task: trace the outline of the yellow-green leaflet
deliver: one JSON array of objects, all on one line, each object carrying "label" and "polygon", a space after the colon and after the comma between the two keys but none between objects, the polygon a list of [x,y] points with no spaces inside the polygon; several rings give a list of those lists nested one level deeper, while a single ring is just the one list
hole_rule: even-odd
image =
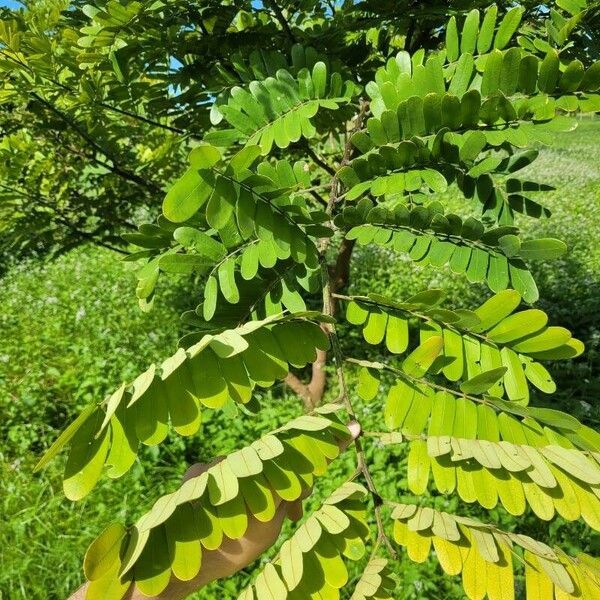
[{"label": "yellow-green leaflet", "polygon": [[120,560],[119,555],[126,530],[120,523],[115,523],[108,526],[100,535],[89,547],[85,555],[83,568],[86,578],[90,581],[101,579],[107,572],[114,569],[115,564],[120,565]]}]

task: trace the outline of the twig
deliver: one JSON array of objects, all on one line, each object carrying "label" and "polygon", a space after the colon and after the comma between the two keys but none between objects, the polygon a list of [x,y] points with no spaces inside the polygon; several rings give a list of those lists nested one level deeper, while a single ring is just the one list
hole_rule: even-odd
[{"label": "twig", "polygon": [[439,391],[443,391],[451,394],[457,397],[468,399],[478,403],[488,404],[485,400],[481,398],[464,393],[430,381],[424,378],[420,378],[411,376],[402,371],[384,363],[367,361],[365,360],[346,357],[344,362],[367,368],[383,371],[388,371],[398,376],[403,379],[416,384],[423,384]]},{"label": "twig", "polygon": [[307,153],[313,160],[313,161],[329,174],[334,177],[336,173],[335,169],[330,165],[321,157],[313,150],[309,144],[307,144],[306,149]]},{"label": "twig", "polygon": [[339,171],[341,168],[349,163],[353,152],[353,147],[350,141],[351,135],[356,132],[361,130],[363,122],[369,107],[369,102],[361,99],[360,106],[360,111],[356,118],[354,127],[348,136],[345,145],[343,158],[340,164],[340,168],[335,174],[333,179],[327,212],[331,215],[334,204],[338,201],[339,187]]},{"label": "twig", "polygon": [[[357,301],[364,304],[372,305],[376,307],[384,307],[385,310],[396,313],[403,313],[421,320],[428,321],[435,321],[435,318],[424,313],[406,308],[394,307],[382,304],[369,298],[363,297],[356,297],[335,293],[331,294],[335,300],[343,300],[348,302]],[[482,340],[483,342],[494,343],[494,341],[484,334],[468,331],[468,335]],[[464,335],[464,332],[450,323],[443,323],[444,327],[453,331],[454,331],[460,335]]]},{"label": "twig", "polygon": [[287,36],[288,36],[293,43],[297,41],[294,34],[291,29],[288,22],[277,4],[275,0],[266,0],[266,4],[272,9],[278,22],[279,22]]},{"label": "twig", "polygon": [[[373,362],[347,357],[345,362],[372,369],[391,372],[404,381],[414,385],[422,385],[436,390],[445,392],[458,398],[463,398],[471,401],[475,403],[489,406],[494,410],[498,412],[507,412],[521,417],[530,416],[536,418],[536,415],[529,413],[529,409],[515,404],[513,409],[510,402],[490,396],[477,397],[433,382],[425,378],[411,376],[402,371],[384,363]],[[497,404],[500,402],[504,403],[501,405]]]},{"label": "twig", "polygon": [[68,125],[84,140],[96,151],[107,157],[113,164],[107,167],[114,173],[126,179],[154,192],[161,192],[160,187],[150,180],[143,178],[132,172],[118,166],[117,161],[111,156],[109,152],[94,140],[89,133],[85,130],[71,118],[35,92],[31,92],[30,95],[44,106]]},{"label": "twig", "polygon": [[[382,499],[375,485],[367,464],[360,438],[356,438],[355,447],[357,458],[357,472],[355,476],[360,473],[365,480],[368,489],[373,499],[375,511],[375,516],[378,534],[375,547],[378,548],[382,543],[386,546],[392,557],[396,558],[396,553],[386,534],[381,513]],[[349,396],[343,369],[344,358],[340,346],[335,325],[330,323],[328,332],[333,353],[340,393],[340,403],[344,404],[351,420],[357,420],[353,406]],[[324,314],[332,315],[332,299],[330,291],[330,281],[327,266],[322,256],[321,270],[323,279],[323,296]]]},{"label": "twig", "polygon": [[309,192],[311,196],[321,203],[322,205],[326,206],[327,204],[327,200],[316,191],[312,190]]},{"label": "twig", "polygon": [[183,129],[166,124],[160,122],[138,114],[120,108],[101,101],[95,101],[96,104],[106,109],[131,118],[155,127],[159,128],[182,135],[189,135],[189,137],[196,139],[202,139],[196,134],[194,134]]}]

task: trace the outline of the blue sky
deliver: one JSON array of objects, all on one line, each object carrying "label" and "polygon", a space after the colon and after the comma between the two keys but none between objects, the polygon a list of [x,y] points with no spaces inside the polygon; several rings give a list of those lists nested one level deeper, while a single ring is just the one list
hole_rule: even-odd
[{"label": "blue sky", "polygon": [[0,7],[2,7],[17,8],[23,6],[14,0],[0,0]]}]

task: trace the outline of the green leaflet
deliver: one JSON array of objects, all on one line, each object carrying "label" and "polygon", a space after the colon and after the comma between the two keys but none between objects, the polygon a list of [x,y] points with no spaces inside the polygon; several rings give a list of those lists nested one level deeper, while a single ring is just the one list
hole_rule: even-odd
[{"label": "green leaflet", "polygon": [[[123,386],[106,407],[86,409],[39,463],[42,469],[68,441],[71,445],[65,472],[65,492],[71,499],[81,499],[96,485],[105,463],[111,465],[110,477],[121,477],[132,465],[138,450],[138,441],[152,446],[163,441],[171,425],[180,435],[187,436],[197,433],[201,420],[200,403],[211,409],[222,407],[229,401],[247,403],[255,385],[268,386],[287,375],[288,359],[296,366],[303,366],[316,358],[316,348],[327,349],[328,338],[316,323],[306,320],[283,319],[279,322],[272,318],[263,322],[254,322],[235,330],[207,336],[186,351],[181,349],[158,367],[152,367],[133,382]],[[290,353],[291,345],[284,341],[285,352],[276,339],[293,340],[294,355]]]},{"label": "green leaflet", "polygon": [[459,39],[456,19],[455,17],[451,17],[446,28],[446,44],[447,56],[449,61],[454,61],[458,59],[459,55]]},{"label": "green leaflet", "polygon": [[214,186],[206,207],[206,219],[208,224],[216,230],[224,229],[234,213],[235,207],[236,190],[233,183],[230,179],[220,175],[217,175]]},{"label": "green leaflet", "polygon": [[123,538],[126,534],[126,530],[120,523],[115,523],[108,526],[89,547],[85,555],[83,568],[86,578],[90,581],[102,579],[105,575],[111,571],[116,563],[120,562],[119,552]]},{"label": "green leaflet", "polygon": [[577,90],[583,81],[585,69],[583,64],[578,60],[572,60],[561,75],[559,84],[562,91],[567,92],[573,92]]},{"label": "green leaflet", "polygon": [[425,441],[419,440],[412,443],[408,457],[408,485],[411,492],[418,495],[422,495],[426,490],[429,477],[430,461],[427,451],[427,446]]},{"label": "green leaflet", "polygon": [[501,352],[502,362],[506,370],[503,382],[509,399],[524,404],[528,404],[529,398],[529,392],[525,375],[521,361],[518,355],[509,348],[502,348]]},{"label": "green leaflet", "polygon": [[213,180],[209,170],[221,160],[221,153],[211,145],[202,145],[195,148],[189,156],[190,167],[178,182],[168,192],[163,203],[163,212],[168,219],[177,223],[185,221],[195,214],[208,199],[211,193]]},{"label": "green leaflet", "polygon": [[438,336],[433,336],[416,349],[406,358],[402,364],[403,369],[407,375],[415,377],[420,377],[426,373],[440,353],[444,345],[444,339]]},{"label": "green leaflet", "polygon": [[585,8],[585,4],[580,0],[558,0],[556,4],[565,10],[572,15],[576,15],[579,13]]},{"label": "green leaflet", "polygon": [[[436,299],[421,307],[416,302],[418,296],[400,303],[380,295],[350,298],[347,307],[347,320],[362,327],[364,340],[375,345],[384,341],[390,352],[404,354],[415,346],[411,341],[409,319],[416,319],[419,339],[422,345],[413,350],[417,360],[411,355],[405,358],[407,369],[405,373],[413,378],[420,378],[429,371],[442,374],[449,382],[458,382],[462,391],[468,394],[482,394],[486,392],[495,397],[501,397],[506,393],[510,399],[527,403],[530,383],[545,393],[554,393],[555,387],[551,375],[537,360],[569,358],[582,351],[581,342],[572,338],[569,331],[561,327],[547,326],[548,316],[538,309],[515,311],[520,303],[520,295],[513,290],[506,290],[494,296],[474,311],[453,311],[438,307]],[[366,399],[372,399],[378,390],[377,363],[367,363],[361,372],[360,388]],[[398,404],[396,399],[397,390],[392,387],[386,408],[386,423],[401,422],[411,402]],[[389,346],[390,327],[393,333],[400,322],[403,329],[401,346]],[[372,314],[376,314],[383,327],[375,338],[368,329]],[[406,398],[412,398],[412,391]]]},{"label": "green leaflet", "polygon": [[104,578],[90,582],[86,592],[86,600],[121,600],[127,593],[131,586],[131,577],[126,577],[121,580],[117,577],[115,572],[109,572]]},{"label": "green leaflet", "polygon": [[79,500],[89,493],[99,479],[109,448],[110,440],[107,429],[101,432],[98,438],[94,437],[101,424],[100,420],[102,416],[98,410],[91,417],[84,421],[74,434],[71,440],[71,448],[65,469],[63,484],[64,493],[71,501]]},{"label": "green leaflet", "polygon": [[202,274],[209,270],[213,263],[213,261],[204,257],[192,254],[168,254],[161,257],[158,261],[158,267],[163,271],[167,273],[180,274],[190,274],[195,273]]},{"label": "green leaflet", "polygon": [[275,499],[270,490],[266,479],[262,476],[257,476],[251,479],[247,478],[240,481],[240,488],[246,503],[251,512],[259,521],[264,522],[270,521],[275,514],[276,508],[275,503]]},{"label": "green leaflet", "polygon": [[[352,207],[346,208],[335,223],[349,228],[346,237],[363,245],[374,243],[400,252],[406,252],[416,262],[440,267],[448,264],[455,273],[464,273],[471,282],[485,281],[493,292],[499,292],[511,286],[529,302],[535,301],[538,295],[537,288],[523,260],[552,259],[561,255],[565,248],[564,244],[558,240],[545,239],[520,242],[516,234],[518,230],[512,227],[502,227],[486,230],[481,222],[471,217],[463,222],[457,215],[443,213],[439,204],[435,202],[408,210],[404,205],[397,205],[393,211],[378,206],[369,208],[370,204],[365,200],[360,209]],[[485,141],[482,133],[478,132],[471,135],[470,140],[463,146],[468,154],[472,148],[475,153]],[[373,322],[373,341],[383,330],[383,325]]]},{"label": "green leaflet", "polygon": [[494,32],[495,28],[498,10],[497,5],[493,4],[486,9],[477,42],[477,50],[480,55],[488,51],[491,47],[494,36]]},{"label": "green leaflet", "polygon": [[127,412],[125,407],[122,403],[118,408],[115,414],[115,418],[111,420],[110,426],[111,444],[106,460],[106,464],[108,467],[107,475],[111,478],[118,478],[125,474],[135,462],[139,442],[136,435],[134,422],[131,414]]},{"label": "green leaflet", "polygon": [[585,75],[579,87],[580,90],[593,91],[597,91],[600,87],[600,61],[596,61],[585,73]]},{"label": "green leaflet", "polygon": [[559,347],[568,342],[571,338],[570,332],[564,328],[560,327],[547,327],[534,335],[530,336],[515,344],[514,349],[520,352],[532,353],[544,351]]},{"label": "green leaflet", "polygon": [[481,153],[487,142],[484,134],[480,132],[476,131],[466,136],[465,142],[460,149],[460,159],[463,161],[473,161]]},{"label": "green leaflet", "polygon": [[86,422],[91,415],[95,412],[96,407],[92,405],[84,409],[80,414],[60,435],[37,463],[34,469],[34,472],[40,471],[46,467],[62,449],[67,444],[73,439],[73,437],[77,432]]},{"label": "green leaflet", "polygon": [[542,260],[551,259],[562,256],[567,250],[566,244],[560,240],[554,239],[539,239],[537,240],[529,240],[522,243],[519,254],[523,259],[540,259]]},{"label": "green leaflet", "polygon": [[376,397],[379,387],[379,379],[378,372],[367,368],[361,368],[359,375],[357,394],[365,401],[371,401]]},{"label": "green leaflet", "polygon": [[505,343],[514,341],[527,336],[540,330],[545,326],[548,320],[547,316],[543,311],[536,309],[531,309],[515,313],[503,319],[500,323],[489,329],[487,334],[490,339],[497,343]]},{"label": "green leaflet", "polygon": [[[258,145],[262,154],[269,154],[274,144],[279,148],[285,148],[302,138],[312,138],[316,132],[311,120],[320,109],[335,110],[342,104],[348,103],[359,89],[350,81],[343,82],[339,73],[334,73],[329,76],[327,66],[321,61],[314,63],[312,70],[305,68],[299,70],[296,77],[283,68],[261,81],[252,81],[247,88],[234,87],[227,102],[217,99],[216,109],[241,137],[247,140],[247,145]],[[205,139],[220,143],[221,131],[206,134]]]},{"label": "green leaflet", "polygon": [[539,77],[538,84],[540,91],[549,93],[555,90],[558,81],[559,73],[559,60],[558,53],[554,50],[550,50],[540,65]]},{"label": "green leaflet", "polygon": [[515,6],[508,11],[501,22],[494,41],[494,48],[501,49],[507,45],[518,28],[525,11],[525,9],[521,6]]},{"label": "green leaflet", "polygon": [[397,354],[401,354],[407,349],[409,341],[409,332],[408,321],[395,315],[388,315],[385,339],[386,346],[390,352]]},{"label": "green leaflet", "polygon": [[488,391],[491,387],[504,377],[507,370],[507,367],[501,367],[490,371],[486,371],[479,374],[461,384],[460,389],[467,394],[481,394]]},{"label": "green leaflet", "polygon": [[169,565],[170,560],[165,528],[162,526],[152,530],[140,556],[137,561],[134,568],[134,580],[137,587],[143,594],[150,596],[155,595],[159,595],[167,586],[171,577]]},{"label": "green leaflet", "polygon": [[236,497],[223,504],[218,505],[216,508],[217,515],[224,535],[231,539],[240,539],[246,531],[248,524],[248,517],[244,500],[242,495],[237,495]]},{"label": "green leaflet", "polygon": [[188,581],[194,578],[201,568],[202,554],[201,545],[199,540],[201,532],[196,521],[192,505],[188,503],[181,506],[180,510],[176,511],[173,516],[166,524],[166,535],[171,566],[174,576],[183,581]]},{"label": "green leaflet", "polygon": [[481,87],[482,96],[488,96],[500,89],[503,65],[504,63],[504,54],[498,50],[493,50],[487,57]]},{"label": "green leaflet", "polygon": [[464,23],[462,31],[461,48],[461,53],[469,53],[473,54],[475,50],[477,42],[477,37],[479,30],[480,15],[478,10],[474,9],[468,13]]},{"label": "green leaflet", "polygon": [[402,381],[400,379],[395,385],[390,388],[388,395],[384,413],[385,417],[386,426],[391,429],[400,429],[410,410],[415,393],[415,388]]}]

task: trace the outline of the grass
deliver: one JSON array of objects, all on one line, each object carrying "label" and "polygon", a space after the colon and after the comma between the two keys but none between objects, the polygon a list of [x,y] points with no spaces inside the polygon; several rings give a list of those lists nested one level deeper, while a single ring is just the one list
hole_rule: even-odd
[{"label": "grass", "polygon": [[[0,497],[3,525],[0,529],[0,588],[3,598],[62,598],[80,579],[77,554],[98,530],[98,524],[104,520],[124,516],[130,504],[131,492],[141,487],[130,482],[104,487],[102,491],[81,505],[71,505],[61,494],[59,464],[40,475],[32,475],[32,467],[44,448],[84,405],[103,396],[120,380],[129,379],[155,357],[165,354],[177,343],[178,317],[176,310],[162,307],[153,318],[139,311],[132,293],[132,276],[111,252],[87,248],[72,253],[49,265],[23,264],[4,277],[0,291],[0,326],[3,342],[0,358],[0,402],[2,417],[1,433],[4,440],[0,454]],[[114,507],[114,517],[107,515],[107,507]],[[143,479],[144,473],[134,473],[134,480]]]},{"label": "grass", "polygon": [[[81,581],[81,557],[87,544],[109,521],[129,521],[146,509],[159,494],[174,487],[188,463],[233,450],[298,413],[299,404],[279,387],[264,395],[264,409],[253,419],[215,415],[203,425],[202,435],[186,441],[173,437],[159,449],[146,449],[142,459],[124,479],[115,482],[103,481],[86,501],[74,505],[63,498],[60,485],[61,459],[40,476],[31,472],[36,460],[57,434],[84,405],[103,396],[125,379],[130,380],[150,363],[173,352],[180,332],[179,309],[196,301],[177,289],[162,294],[154,313],[148,316],[136,308],[133,277],[125,265],[107,251],[84,247],[50,264],[24,264],[5,274],[0,291],[0,405],[2,446],[0,450],[0,497],[2,520],[0,535],[0,599],[57,599],[66,597]],[[543,203],[553,210],[553,219],[538,222],[522,218],[518,221],[528,235],[560,237],[569,244],[570,252],[563,260],[535,267],[544,306],[553,320],[570,327],[588,345],[586,357],[555,370],[561,392],[545,403],[555,403],[598,427],[600,408],[594,401],[600,388],[598,364],[600,333],[596,317],[600,308],[600,247],[596,242],[600,224],[600,121],[583,121],[578,131],[558,136],[553,147],[543,149],[540,159],[530,169],[532,178],[553,183],[558,190],[544,195]],[[430,286],[447,288],[450,304],[474,307],[489,292],[447,272],[418,268],[396,256],[393,263],[379,251],[361,250],[356,256],[352,276],[352,292],[380,291],[401,298]],[[417,566],[401,561],[402,583],[396,596],[405,600],[427,597],[463,598],[455,581],[440,577],[440,569],[431,565]],[[519,528],[548,540],[559,540],[567,550],[600,550],[600,538],[581,525],[554,520],[550,526],[527,516],[519,520]],[[398,498],[406,483],[388,476],[407,460],[401,452],[377,452],[373,446],[369,450],[385,495]],[[251,574],[250,570],[229,581],[216,583],[194,596],[199,600],[234,598]],[[348,454],[320,484],[319,494],[326,494],[353,468]],[[376,422],[381,412],[370,406],[359,406],[361,420]],[[492,517],[509,529],[518,523],[497,509]],[[466,213],[474,208],[466,205],[458,207]]]}]

